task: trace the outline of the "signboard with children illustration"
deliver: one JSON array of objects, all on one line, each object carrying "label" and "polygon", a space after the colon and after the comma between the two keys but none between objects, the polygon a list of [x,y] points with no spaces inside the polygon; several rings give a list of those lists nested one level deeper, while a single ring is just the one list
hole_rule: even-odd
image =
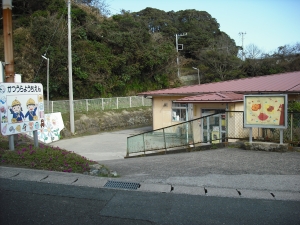
[{"label": "signboard with children illustration", "polygon": [[[64,127],[64,125],[60,111],[55,113],[44,114],[44,126],[39,129],[38,132],[38,140],[45,143],[50,143],[56,141],[58,141],[60,138],[60,132]],[[27,135],[34,137],[33,132],[27,132]]]},{"label": "signboard with children illustration", "polygon": [[42,84],[36,83],[0,83],[0,105],[1,127],[1,131],[2,135],[9,135],[32,131],[38,130],[44,126],[44,109],[43,92],[43,88]]},{"label": "signboard with children illustration", "polygon": [[251,127],[274,128],[287,128],[287,95],[282,95],[276,94],[278,95],[244,95],[244,110],[245,108],[244,116],[244,127]]}]

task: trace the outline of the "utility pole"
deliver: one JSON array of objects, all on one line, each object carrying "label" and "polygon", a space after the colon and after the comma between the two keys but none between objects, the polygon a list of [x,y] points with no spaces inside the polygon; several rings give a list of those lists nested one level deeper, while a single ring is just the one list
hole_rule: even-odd
[{"label": "utility pole", "polygon": [[5,65],[5,74],[6,82],[10,83],[14,83],[14,77],[15,73],[14,68],[13,45],[12,34],[12,0],[2,0],[3,10],[3,27],[4,45]]},{"label": "utility pole", "polygon": [[181,43],[180,45],[182,48],[180,49],[177,47],[179,46],[178,42],[178,38],[181,36],[185,36],[188,34],[186,33],[181,33],[183,34],[178,34],[174,35],[176,36],[176,45],[177,57],[177,61],[178,73],[178,77],[180,77],[179,61],[178,51],[180,50],[184,50],[183,49],[183,45]]},{"label": "utility pole", "polygon": [[246,32],[241,32],[238,34],[242,36],[242,60],[244,60],[244,43],[243,45],[244,39],[244,35],[246,35]]},{"label": "utility pole", "polygon": [[[17,83],[18,82],[16,78],[15,77],[14,65],[13,48],[12,27],[12,0],[2,0],[3,12],[3,29],[4,43],[5,65],[5,77],[6,83],[15,83],[15,78]],[[18,134],[8,135],[9,139],[9,149],[11,150],[15,150],[14,142],[17,142],[18,138],[18,137]],[[33,130],[34,146],[38,148],[38,135],[37,130]]]},{"label": "utility pole", "polygon": [[[14,83],[14,77],[15,73],[14,68],[13,47],[12,32],[12,0],[2,0],[3,12],[3,29],[4,43],[5,69],[5,81],[8,83]],[[14,137],[16,137],[15,142],[17,139],[17,135],[9,135],[9,148],[10,150],[14,150]]]},{"label": "utility pole", "polygon": [[49,104],[49,58],[46,57],[46,53],[45,55],[42,55],[42,59],[43,57],[46,61],[47,59],[47,113],[51,112],[50,111]]},{"label": "utility pole", "polygon": [[74,118],[74,114],[73,97],[73,91],[72,72],[72,57],[71,38],[71,2],[72,1],[68,0],[68,61],[69,79],[69,98],[70,116],[70,130],[72,134],[75,134]]}]

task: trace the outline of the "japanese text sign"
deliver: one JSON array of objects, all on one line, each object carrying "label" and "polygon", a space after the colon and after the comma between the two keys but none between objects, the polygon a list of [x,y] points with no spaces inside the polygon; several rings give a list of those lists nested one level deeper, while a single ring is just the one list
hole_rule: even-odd
[{"label": "japanese text sign", "polygon": [[0,83],[0,104],[1,126],[1,131],[2,135],[9,135],[31,131],[34,131],[39,129],[43,126],[44,122],[44,109],[43,92],[43,88],[42,84],[36,83]]}]

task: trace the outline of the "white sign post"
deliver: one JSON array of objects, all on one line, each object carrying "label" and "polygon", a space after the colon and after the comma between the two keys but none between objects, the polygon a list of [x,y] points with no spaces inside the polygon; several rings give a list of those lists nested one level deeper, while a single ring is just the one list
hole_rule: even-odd
[{"label": "white sign post", "polygon": [[34,146],[38,147],[37,131],[43,126],[44,122],[44,107],[43,88],[42,84],[38,83],[0,83],[0,105],[1,127],[1,134],[5,136],[9,136],[10,144],[9,145],[10,150],[14,150],[13,139],[13,135],[26,132],[31,131],[33,132],[34,140]]}]

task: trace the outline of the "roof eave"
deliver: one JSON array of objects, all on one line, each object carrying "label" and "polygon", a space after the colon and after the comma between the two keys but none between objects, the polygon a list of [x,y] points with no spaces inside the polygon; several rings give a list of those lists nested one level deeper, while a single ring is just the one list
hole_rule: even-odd
[{"label": "roof eave", "polygon": [[194,100],[187,101],[189,100],[184,101],[186,100],[176,100],[172,102],[183,103],[228,103],[239,102],[243,102],[243,100],[216,100],[218,101],[210,100],[205,100],[201,101],[197,100],[192,101]]}]

